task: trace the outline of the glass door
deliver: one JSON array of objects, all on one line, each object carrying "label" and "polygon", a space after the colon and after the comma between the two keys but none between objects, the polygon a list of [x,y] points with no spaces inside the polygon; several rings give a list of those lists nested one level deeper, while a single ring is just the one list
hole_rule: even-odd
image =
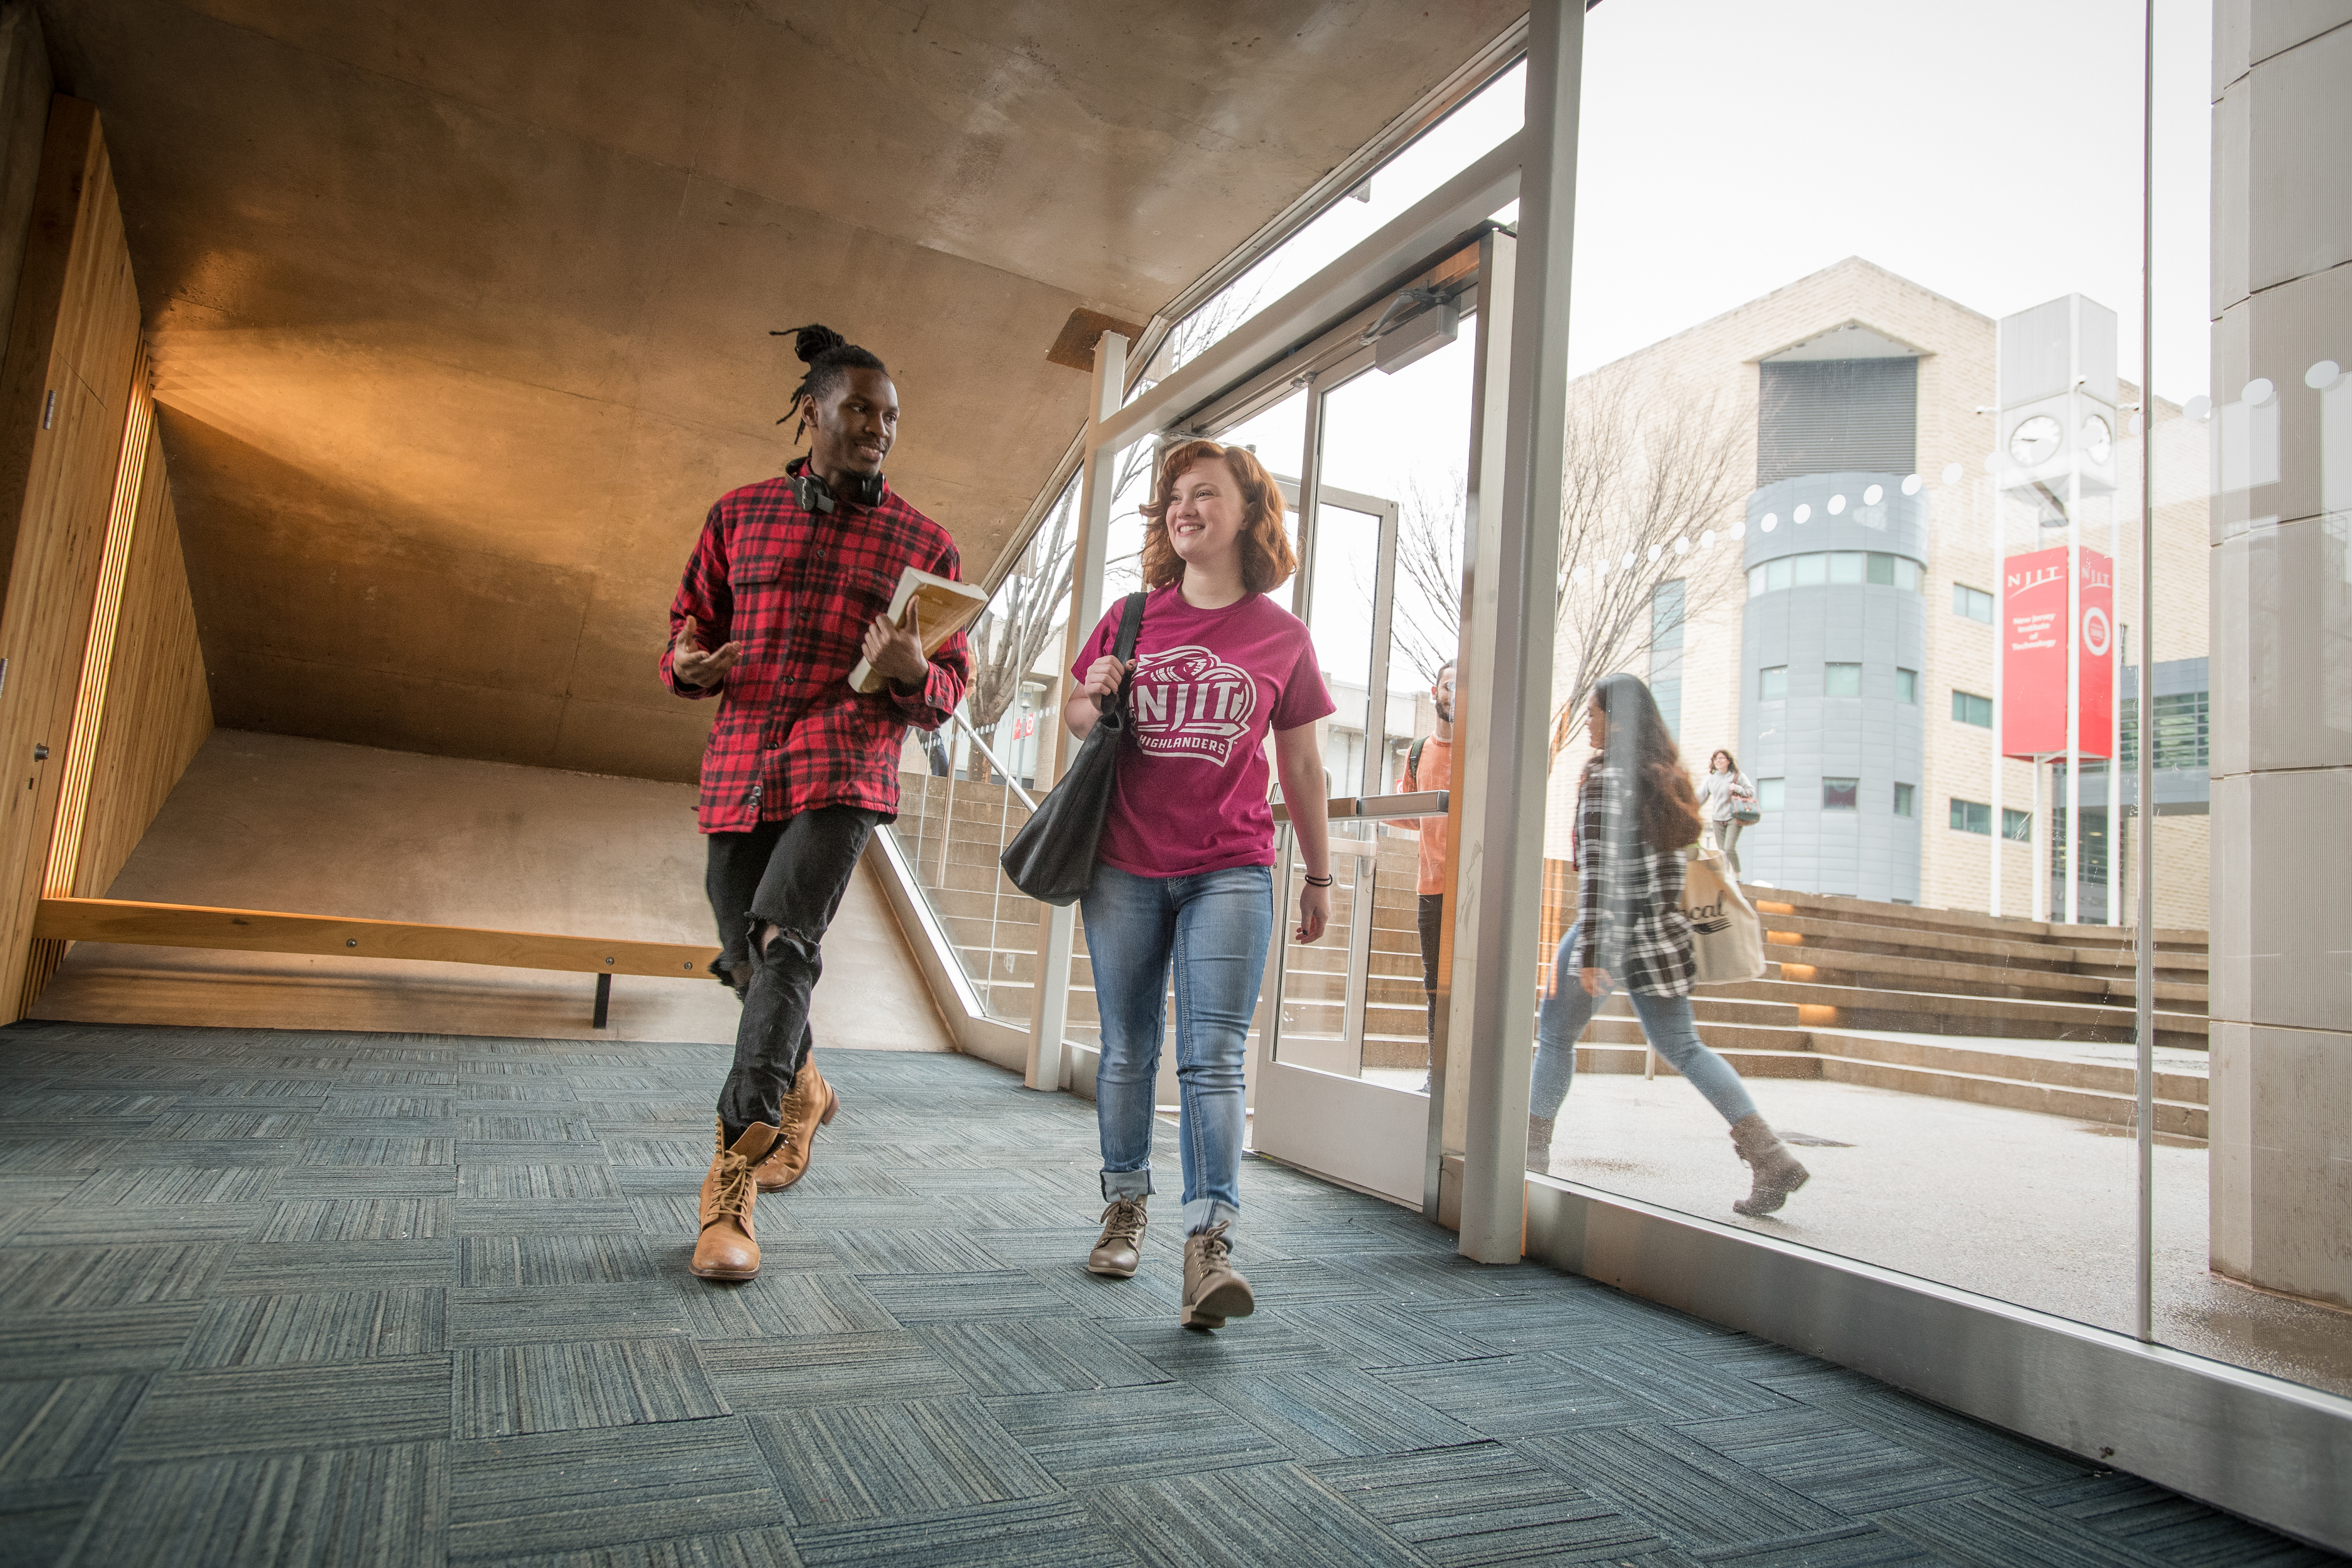
[{"label": "glass door", "polygon": [[[1388,699],[1388,641],[1398,510],[1391,502],[1325,487],[1306,535],[1310,557],[1302,563],[1301,604],[1337,710],[1321,726],[1326,799],[1339,803],[1331,825],[1331,927],[1316,944],[1287,943],[1282,955],[1275,1059],[1358,1078],[1367,1067],[1367,1028],[1385,1030],[1388,1019],[1369,1019],[1370,955],[1379,944],[1377,927],[1395,924],[1395,911],[1381,905],[1398,881],[1393,866],[1382,878],[1381,851],[1393,844],[1374,820],[1353,814],[1355,798],[1381,795],[1395,729]],[[1305,873],[1304,861],[1288,856],[1289,895],[1286,908],[1295,908]],[[1403,916],[1410,937],[1410,908]]]},{"label": "glass door", "polygon": [[1301,565],[1291,603],[1311,630],[1335,708],[1320,734],[1330,822],[1331,924],[1318,943],[1289,940],[1306,868],[1286,829],[1281,865],[1285,906],[1266,982],[1270,999],[1254,1068],[1257,1152],[1419,1207],[1423,1201],[1445,890],[1451,884],[1444,781],[1451,775],[1453,711],[1444,674],[1458,647],[1461,554],[1475,409],[1479,250],[1472,247],[1349,325],[1340,351],[1314,370],[1296,492]]}]

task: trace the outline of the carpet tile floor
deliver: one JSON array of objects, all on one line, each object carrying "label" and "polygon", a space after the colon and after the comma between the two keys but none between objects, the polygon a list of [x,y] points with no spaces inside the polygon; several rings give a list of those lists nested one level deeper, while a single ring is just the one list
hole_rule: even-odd
[{"label": "carpet tile floor", "polygon": [[[758,1205],[764,1274],[745,1286],[712,1286],[685,1273],[722,1051],[694,1046],[24,1025],[0,1031],[0,1565],[453,1564],[478,1568],[815,1568],[819,1565],[1627,1565],[1849,1568],[1948,1563],[2115,1568],[2339,1561],[2139,1481],[1950,1415],[1843,1370],[1539,1268],[1478,1268],[1416,1215],[1252,1159],[1238,1255],[1262,1310],[1212,1336],[1176,1326],[1181,1254],[1171,1192],[1135,1281],[1100,1281],[1081,1269],[1097,1213],[1092,1109],[957,1056],[825,1052],[845,1104],[801,1186]],[[1155,1163],[1175,1183],[1172,1133]]]}]

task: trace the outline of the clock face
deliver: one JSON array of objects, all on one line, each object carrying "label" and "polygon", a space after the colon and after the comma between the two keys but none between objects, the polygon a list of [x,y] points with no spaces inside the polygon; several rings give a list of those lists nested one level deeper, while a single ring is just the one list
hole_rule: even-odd
[{"label": "clock face", "polygon": [[2080,445],[2094,464],[2103,466],[2107,462],[2111,452],[2112,430],[2106,420],[2102,416],[2091,416],[2084,420],[2080,435]]},{"label": "clock face", "polygon": [[2040,466],[2055,453],[2063,438],[2063,428],[2053,417],[2044,415],[2033,416],[2021,423],[2013,431],[2010,442],[2009,450],[2011,459],[2021,467],[2031,468]]}]

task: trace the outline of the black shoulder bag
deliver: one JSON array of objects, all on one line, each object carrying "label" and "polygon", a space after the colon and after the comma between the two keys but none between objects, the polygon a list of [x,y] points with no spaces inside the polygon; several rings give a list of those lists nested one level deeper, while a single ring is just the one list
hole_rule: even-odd
[{"label": "black shoulder bag", "polygon": [[[1088,890],[1095,869],[1099,836],[1111,801],[1119,752],[1129,729],[1128,682],[1123,679],[1117,694],[1100,700],[1100,716],[1088,732],[1073,764],[1003,851],[999,862],[1008,879],[1025,895],[1050,905],[1066,906]],[[1131,660],[1139,635],[1145,595],[1138,592],[1126,598],[1115,654],[1124,663]]]}]

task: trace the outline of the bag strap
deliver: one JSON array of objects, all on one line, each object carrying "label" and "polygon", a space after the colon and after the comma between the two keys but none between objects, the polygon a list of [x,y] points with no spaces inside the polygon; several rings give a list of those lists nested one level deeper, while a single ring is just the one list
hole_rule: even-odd
[{"label": "bag strap", "polygon": [[1125,597],[1121,622],[1115,650],[1117,656],[1123,663],[1131,660],[1139,637],[1146,595],[1138,591]]},{"label": "bag strap", "polygon": [[[1139,639],[1146,594],[1138,591],[1126,596],[1114,653],[1123,665],[1130,663]],[[1132,673],[1130,669],[1122,679],[1118,693],[1097,700],[1099,711],[1108,712],[1112,706],[1124,703]]]},{"label": "bag strap", "polygon": [[1418,791],[1418,765],[1428,737],[1422,737],[1414,741],[1409,749],[1406,782],[1412,791]]}]

